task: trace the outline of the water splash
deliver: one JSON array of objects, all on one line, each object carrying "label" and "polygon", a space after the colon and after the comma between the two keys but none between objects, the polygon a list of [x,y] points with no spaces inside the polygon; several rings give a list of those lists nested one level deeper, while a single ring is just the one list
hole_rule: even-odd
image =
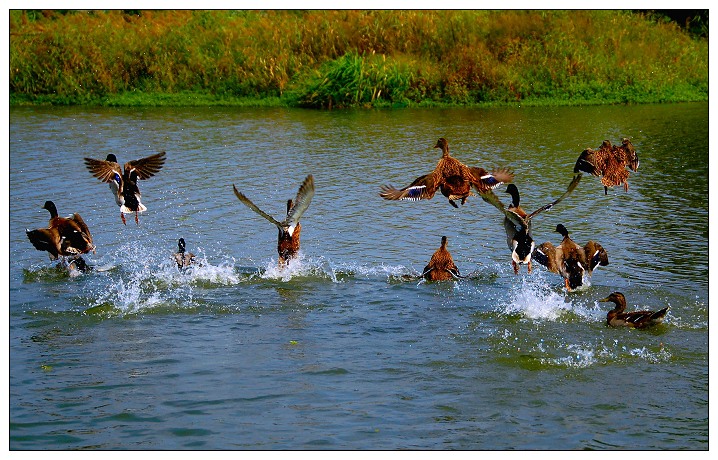
[{"label": "water splash", "polygon": [[300,251],[295,258],[291,259],[285,267],[280,267],[276,259],[271,259],[267,264],[260,276],[262,279],[280,280],[285,282],[289,281],[293,278],[304,277],[314,277],[327,278],[334,282],[338,282],[336,271],[328,261],[322,257],[307,257]]},{"label": "water splash", "polygon": [[533,320],[540,320],[557,321],[569,314],[576,315],[581,318],[593,321],[597,319],[598,307],[588,308],[580,302],[579,298],[571,299],[562,291],[557,291],[555,287],[544,279],[541,271],[531,275],[520,278],[520,285],[514,285],[510,291],[508,304],[503,307],[504,314],[519,314]]},{"label": "water splash", "polygon": [[235,285],[253,276],[240,273],[235,268],[236,261],[232,258],[226,259],[215,265],[209,263],[202,249],[197,250],[196,263],[185,269],[180,270],[168,252],[154,247],[148,247],[135,242],[121,247],[105,256],[102,270],[94,269],[95,275],[88,288],[91,305],[85,311],[91,313],[97,312],[107,314],[129,314],[156,309],[190,309],[196,307],[194,300],[194,288]]}]

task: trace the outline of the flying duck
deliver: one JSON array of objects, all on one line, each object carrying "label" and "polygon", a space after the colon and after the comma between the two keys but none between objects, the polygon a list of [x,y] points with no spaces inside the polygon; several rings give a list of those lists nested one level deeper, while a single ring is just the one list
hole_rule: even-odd
[{"label": "flying duck", "polygon": [[313,177],[310,173],[305,179],[300,187],[294,200],[289,199],[287,202],[287,211],[286,216],[281,223],[260,209],[253,203],[233,185],[234,193],[239,200],[255,212],[277,226],[278,230],[278,241],[277,248],[280,266],[286,266],[291,259],[295,257],[299,250],[300,246],[300,238],[301,226],[299,220],[308,207],[315,193]]},{"label": "flying duck", "polygon": [[532,235],[532,218],[542,212],[551,208],[572,193],[580,181],[582,174],[576,174],[564,194],[554,201],[541,207],[529,214],[520,206],[520,197],[518,189],[514,184],[508,184],[506,191],[513,198],[507,209],[492,190],[481,193],[482,198],[500,210],[505,216],[503,221],[508,245],[512,252],[512,265],[515,274],[519,274],[520,264],[527,264],[528,273],[532,272],[531,258],[534,251],[535,245]]},{"label": "flying duck", "polygon": [[583,277],[587,271],[589,276],[598,265],[604,266],[608,265],[608,254],[600,244],[590,240],[583,248],[571,239],[567,230],[562,224],[558,224],[555,230],[563,236],[562,242],[555,247],[549,242],[543,243],[536,248],[532,255],[533,259],[543,265],[550,271],[561,275],[564,279],[565,285],[568,291],[575,289],[583,284]]},{"label": "flying duck", "polygon": [[429,262],[423,270],[422,277],[428,281],[444,281],[454,279],[460,277],[459,271],[457,267],[454,263],[451,255],[447,249],[447,236],[442,236],[440,249],[439,247],[432,256]]},{"label": "flying duck", "polygon": [[92,237],[89,229],[79,214],[75,213],[65,218],[59,216],[54,202],[47,200],[42,208],[49,211],[51,216],[47,228],[41,228],[34,230],[26,229],[26,233],[30,241],[37,250],[49,252],[50,260],[55,260],[60,257],[71,256],[76,256],[90,252],[95,252],[95,246],[92,241]]},{"label": "flying duck", "polygon": [[514,174],[507,169],[502,168],[489,172],[482,168],[474,167],[468,167],[455,158],[450,156],[448,142],[445,138],[439,138],[434,148],[441,148],[442,156],[433,172],[416,178],[410,185],[401,189],[397,189],[390,185],[382,186],[380,196],[388,200],[430,200],[439,189],[453,207],[458,208],[454,200],[460,200],[462,205],[472,193],[472,187],[479,193],[486,191],[513,180]]},{"label": "flying duck", "polygon": [[177,264],[178,269],[182,270],[188,267],[195,262],[195,255],[190,252],[186,252],[185,246],[186,244],[184,238],[179,238],[178,243],[178,253],[173,254],[173,258]]},{"label": "flying duck", "polygon": [[607,326],[622,327],[646,328],[661,323],[670,308],[666,307],[656,312],[650,311],[642,311],[624,312],[626,308],[626,301],[624,295],[620,292],[613,292],[606,298],[599,300],[599,302],[613,302],[616,307],[607,313]]},{"label": "flying duck", "polygon": [[114,154],[108,154],[106,160],[99,160],[88,158],[84,158],[85,163],[91,174],[104,182],[109,183],[109,187],[115,198],[116,204],[120,207],[122,223],[126,225],[125,213],[135,213],[135,223],[139,224],[138,214],[148,209],[141,203],[141,196],[136,180],[145,180],[155,175],[162,167],[166,159],[164,151],[144,158],[130,161],[124,164],[124,172],[120,167]]},{"label": "flying duck", "polygon": [[635,172],[638,168],[640,163],[636,153],[635,149],[629,139],[623,137],[621,146],[613,146],[609,140],[604,140],[601,146],[596,150],[588,148],[582,152],[577,161],[574,168],[574,173],[581,171],[589,173],[595,176],[602,176],[601,181],[604,186],[604,192],[607,196],[607,188],[623,184],[625,192],[629,188],[627,180],[630,174],[626,169],[626,166]]}]

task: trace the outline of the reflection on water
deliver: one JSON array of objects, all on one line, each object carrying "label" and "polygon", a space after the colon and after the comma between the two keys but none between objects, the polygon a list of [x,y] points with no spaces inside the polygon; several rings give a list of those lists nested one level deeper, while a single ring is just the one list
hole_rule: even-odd
[{"label": "reflection on water", "polygon": [[[14,449],[307,449],[556,449],[703,449],[707,448],[708,236],[708,116],[706,104],[601,107],[353,111],[326,112],[276,109],[182,108],[110,109],[12,108],[10,119],[10,446]],[[471,166],[513,168],[524,209],[533,210],[557,198],[571,181],[574,162],[583,149],[630,137],[642,162],[627,192],[616,186],[605,196],[599,178],[585,175],[571,197],[533,219],[534,240],[560,242],[555,225],[563,223],[577,242],[598,241],[609,252],[610,265],[598,268],[583,288],[567,294],[560,277],[536,264],[532,274],[513,275],[500,213],[476,196],[455,210],[440,196],[425,202],[389,202],[378,197],[381,184],[404,185],[433,169],[440,154],[433,146],[439,136],[449,139],[452,155]],[[73,278],[29,244],[23,230],[44,225],[48,216],[41,206],[49,198],[67,212],[82,212],[99,251],[86,257],[94,270]],[[123,159],[139,158],[163,150],[169,158],[160,173],[140,185],[147,210],[137,224],[121,225],[111,192],[86,171],[82,158],[114,154]],[[231,193],[234,184],[270,215],[281,215],[299,180],[313,173],[317,192],[303,218],[301,256],[283,271],[276,268],[276,228],[250,211]],[[629,309],[671,308],[664,325],[644,332],[605,327],[606,304],[596,302],[616,289],[626,295]],[[429,284],[416,278],[445,234],[451,240],[450,253],[466,280]],[[180,272],[171,257],[181,236],[200,264]],[[641,394],[640,404],[626,404],[625,394]],[[507,205],[510,199],[501,186],[496,192]],[[645,431],[645,420],[661,421]]]}]

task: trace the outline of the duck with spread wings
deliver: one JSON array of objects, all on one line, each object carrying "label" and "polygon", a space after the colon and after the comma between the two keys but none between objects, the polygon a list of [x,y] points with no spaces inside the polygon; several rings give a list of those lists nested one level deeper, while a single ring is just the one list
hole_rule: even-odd
[{"label": "duck with spread wings", "polygon": [[574,172],[577,173],[581,171],[589,173],[595,176],[600,176],[606,196],[609,187],[617,186],[622,184],[625,191],[628,191],[628,179],[630,174],[626,167],[633,171],[637,171],[640,163],[634,147],[629,139],[623,138],[620,146],[613,146],[609,140],[604,140],[601,146],[597,149],[588,148],[583,151],[577,160],[574,167]]},{"label": "duck with spread wings", "polygon": [[520,206],[520,195],[517,187],[513,184],[508,185],[506,192],[511,195],[512,200],[507,208],[493,191],[489,190],[481,193],[482,198],[500,210],[504,215],[503,222],[508,246],[512,253],[512,265],[515,274],[519,274],[520,264],[526,264],[529,274],[532,270],[531,260],[535,245],[532,234],[532,219],[540,213],[550,209],[571,194],[581,180],[581,174],[576,174],[563,194],[556,200],[535,210],[529,214]]},{"label": "duck with spread wings", "polygon": [[287,212],[284,220],[280,222],[260,209],[233,185],[233,189],[234,193],[239,200],[255,212],[273,224],[278,228],[278,241],[277,248],[280,267],[286,266],[290,260],[296,256],[300,248],[300,241],[301,225],[299,220],[309,206],[315,192],[313,176],[309,174],[300,187],[294,200],[289,199],[287,202]]},{"label": "duck with spread wings", "polygon": [[61,257],[68,257],[75,258],[90,251],[95,252],[95,248],[90,231],[79,213],[74,213],[66,218],[59,217],[56,205],[51,201],[46,201],[43,208],[50,212],[50,220],[47,228],[39,228],[35,230],[26,229],[26,235],[36,249],[42,251],[47,251],[51,260],[55,260]]},{"label": "duck with spread wings", "polygon": [[108,183],[117,204],[120,208],[122,222],[126,225],[125,213],[135,213],[135,223],[139,224],[138,214],[147,210],[141,201],[141,195],[137,184],[137,180],[145,180],[155,175],[162,167],[166,158],[164,151],[144,158],[130,161],[124,164],[124,170],[120,168],[115,154],[108,154],[106,160],[100,160],[88,158],[84,158],[85,163],[92,175],[104,182]]},{"label": "duck with spread wings", "polygon": [[564,225],[558,224],[555,230],[563,236],[562,242],[558,246],[554,246],[551,242],[544,242],[535,249],[532,258],[552,272],[559,274],[563,277],[566,288],[569,291],[583,285],[583,281],[586,274],[590,275],[597,266],[606,266],[609,262],[606,250],[598,243],[594,241],[590,241],[582,247],[573,241]]},{"label": "duck with spread wings", "polygon": [[416,178],[410,185],[401,189],[397,189],[390,185],[382,186],[380,196],[387,200],[430,200],[438,190],[445,196],[453,207],[459,208],[455,201],[459,200],[463,206],[468,197],[473,195],[472,188],[480,193],[513,181],[514,175],[510,170],[503,168],[496,169],[490,172],[482,168],[474,167],[469,167],[450,155],[448,141],[442,136],[433,147],[442,149],[442,155],[433,172]]}]

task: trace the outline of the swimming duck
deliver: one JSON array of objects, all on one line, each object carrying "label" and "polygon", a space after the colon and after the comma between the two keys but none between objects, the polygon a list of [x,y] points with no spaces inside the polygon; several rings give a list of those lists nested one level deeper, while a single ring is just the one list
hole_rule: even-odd
[{"label": "swimming duck", "polygon": [[442,236],[440,248],[437,249],[424,269],[422,275],[426,281],[444,281],[454,279],[460,277],[459,271],[457,267],[454,263],[451,255],[447,249],[447,236]]},{"label": "swimming duck", "polygon": [[439,138],[434,148],[441,148],[442,156],[433,172],[416,178],[410,185],[401,189],[397,189],[390,185],[382,186],[380,196],[388,200],[430,200],[439,189],[453,207],[458,208],[455,200],[460,200],[463,205],[468,197],[474,194],[471,191],[472,187],[478,192],[486,191],[513,180],[514,174],[507,169],[502,168],[489,172],[482,168],[474,167],[468,167],[455,158],[450,156],[448,141],[444,138]]},{"label": "swimming duck", "polygon": [[88,158],[84,158],[86,166],[93,175],[104,182],[109,183],[109,187],[113,193],[117,205],[120,206],[122,223],[126,225],[125,213],[135,213],[135,223],[139,224],[138,214],[148,209],[141,203],[141,195],[137,183],[138,179],[145,180],[155,175],[162,167],[166,159],[164,151],[144,158],[130,161],[124,164],[124,172],[120,167],[114,154],[108,154],[106,160],[99,160]]},{"label": "swimming duck", "polygon": [[51,201],[46,201],[43,208],[50,212],[50,220],[47,228],[41,228],[34,230],[26,229],[26,233],[30,241],[37,250],[49,252],[50,260],[55,260],[62,256],[74,256],[90,252],[95,252],[95,248],[90,231],[78,212],[64,218],[58,216],[56,205]]},{"label": "swimming duck", "polygon": [[287,215],[281,223],[261,210],[255,205],[233,185],[234,193],[239,200],[255,212],[266,219],[277,227],[279,231],[277,249],[279,257],[279,263],[280,267],[284,266],[298,253],[300,246],[300,237],[301,227],[299,220],[308,207],[315,193],[313,177],[310,173],[305,179],[298,191],[294,201],[290,199],[287,202]]},{"label": "swimming duck", "polygon": [[506,191],[513,198],[507,209],[493,191],[489,190],[481,194],[482,198],[500,210],[505,216],[503,221],[508,245],[512,252],[512,265],[515,274],[519,274],[520,264],[527,265],[528,273],[532,272],[531,258],[535,248],[535,244],[532,235],[532,218],[544,211],[550,209],[572,193],[580,181],[582,174],[576,174],[564,194],[554,201],[541,207],[529,214],[520,206],[520,195],[517,187],[513,184],[509,184]]},{"label": "swimming duck", "polygon": [[635,149],[629,139],[623,137],[621,146],[613,146],[610,141],[604,140],[601,146],[596,150],[588,148],[582,152],[577,161],[574,168],[574,173],[581,171],[602,177],[601,181],[604,186],[604,191],[607,196],[607,188],[623,184],[626,192],[629,188],[627,180],[630,174],[626,169],[626,166],[635,172],[638,168],[640,163],[636,153]]},{"label": "swimming duck", "polygon": [[563,236],[562,242],[556,248],[549,242],[543,243],[536,248],[532,255],[533,259],[543,265],[550,271],[561,275],[564,279],[565,285],[568,291],[583,285],[583,277],[587,271],[589,276],[598,265],[604,266],[608,265],[608,254],[600,244],[590,240],[583,248],[571,239],[567,230],[562,224],[558,224],[555,230]]},{"label": "swimming duck", "polygon": [[81,256],[77,256],[67,261],[68,262],[66,266],[70,277],[75,277],[87,272],[91,270],[91,268]]},{"label": "swimming duck", "polygon": [[178,253],[173,254],[173,258],[177,264],[179,270],[181,270],[188,267],[195,262],[195,255],[190,252],[186,252],[186,244],[184,238],[179,238],[178,243]]},{"label": "swimming duck", "polygon": [[656,312],[650,311],[636,311],[625,313],[626,305],[626,301],[624,295],[620,292],[613,292],[606,298],[599,300],[599,302],[613,302],[616,307],[607,313],[607,325],[617,327],[623,327],[645,328],[661,323],[670,308],[666,307]]}]

